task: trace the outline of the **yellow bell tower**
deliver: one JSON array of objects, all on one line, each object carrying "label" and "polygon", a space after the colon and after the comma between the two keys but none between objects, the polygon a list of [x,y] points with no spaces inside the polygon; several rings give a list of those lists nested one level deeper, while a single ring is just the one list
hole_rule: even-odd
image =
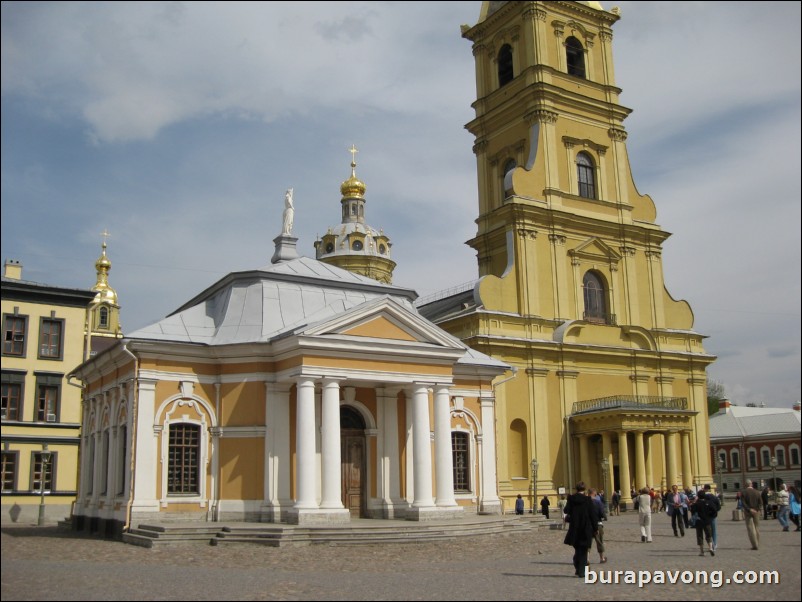
[{"label": "yellow bell tower", "polygon": [[108,232],[104,230],[101,256],[96,260],[97,281],[91,290],[97,293],[87,309],[86,332],[86,341],[84,359],[88,359],[92,355],[112,345],[119,338],[123,336],[120,323],[120,308],[116,291],[109,285],[108,276],[112,264],[106,254]]},{"label": "yellow bell tower", "polygon": [[606,12],[598,2],[484,2],[478,24],[462,27],[462,35],[473,43],[477,84],[476,116],[466,127],[475,137],[479,207],[476,236],[467,243],[476,250],[480,279],[473,290],[420,308],[422,313],[471,346],[516,367],[516,373],[497,387],[500,491],[510,507],[515,495],[554,494],[580,480],[606,490],[620,489],[625,503],[631,502],[630,489],[678,484],[689,486],[711,479],[706,408],[706,368],[715,358],[703,351],[703,336],[693,331],[693,314],[687,302],[674,300],[664,286],[661,257],[668,234],[658,226],[654,201],[636,191],[627,154],[624,121],[631,111],[619,103],[612,58],[613,26],[620,18],[617,8]]}]

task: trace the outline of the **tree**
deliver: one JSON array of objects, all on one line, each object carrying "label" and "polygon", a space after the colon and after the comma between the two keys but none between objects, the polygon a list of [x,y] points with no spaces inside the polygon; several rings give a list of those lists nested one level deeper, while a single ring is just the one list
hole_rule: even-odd
[{"label": "tree", "polygon": [[707,381],[707,403],[708,415],[711,415],[715,413],[719,410],[719,402],[723,400],[727,399],[724,386],[722,382],[710,379]]}]

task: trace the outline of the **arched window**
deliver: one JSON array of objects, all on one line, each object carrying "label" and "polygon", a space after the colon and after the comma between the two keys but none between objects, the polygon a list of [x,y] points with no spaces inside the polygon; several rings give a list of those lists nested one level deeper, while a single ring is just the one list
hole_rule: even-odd
[{"label": "arched window", "polygon": [[591,321],[606,323],[607,319],[607,312],[605,294],[605,288],[601,277],[596,273],[592,271],[588,271],[583,278],[584,298],[584,319]]},{"label": "arched window", "polygon": [[736,450],[732,450],[731,453],[731,465],[733,470],[736,470],[740,468],[740,461],[739,452]]},{"label": "arched window", "polygon": [[109,309],[106,307],[101,307],[99,311],[99,328],[103,328],[105,329],[109,328]]},{"label": "arched window", "polygon": [[178,423],[169,425],[168,478],[168,494],[200,494],[199,486],[200,480],[200,425]]},{"label": "arched window", "polygon": [[595,172],[593,160],[587,153],[581,152],[576,156],[577,174],[580,197],[591,199],[596,199],[596,195]]},{"label": "arched window", "polygon": [[350,406],[340,406],[340,425],[342,429],[363,430],[367,427],[366,426],[363,416],[357,410]]},{"label": "arched window", "polygon": [[574,76],[586,79],[584,53],[584,49],[581,43],[573,36],[567,39],[565,44],[566,48],[567,70],[568,74]]},{"label": "arched window", "polygon": [[504,45],[500,50],[497,58],[498,68],[499,88],[510,82],[514,76],[513,67],[512,48],[508,45]]},{"label": "arched window", "polygon": [[468,433],[460,432],[452,432],[453,479],[454,490],[462,492],[470,491],[469,437]]}]

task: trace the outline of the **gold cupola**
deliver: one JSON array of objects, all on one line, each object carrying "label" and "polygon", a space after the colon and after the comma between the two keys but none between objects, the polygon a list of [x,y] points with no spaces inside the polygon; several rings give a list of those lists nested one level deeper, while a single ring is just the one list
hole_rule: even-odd
[{"label": "gold cupola", "polygon": [[352,169],[351,177],[346,180],[342,183],[340,188],[343,202],[350,199],[363,199],[366,191],[366,185],[356,177],[355,170],[356,165],[355,156],[358,151],[353,144],[350,150],[352,154],[351,170]]},{"label": "gold cupola", "polygon": [[353,144],[349,151],[352,155],[351,168],[351,177],[341,184],[341,223],[337,226],[329,227],[327,233],[315,242],[316,259],[388,284],[392,282],[392,273],[396,264],[390,257],[391,242],[381,229],[377,230],[365,223],[366,185],[357,178],[355,173],[357,148]]},{"label": "gold cupola", "polygon": [[107,242],[104,240],[102,244],[102,253],[95,264],[97,272],[97,281],[92,290],[96,292],[95,302],[106,301],[117,306],[117,294],[115,290],[108,285],[108,274],[111,268],[111,263],[106,254]]}]

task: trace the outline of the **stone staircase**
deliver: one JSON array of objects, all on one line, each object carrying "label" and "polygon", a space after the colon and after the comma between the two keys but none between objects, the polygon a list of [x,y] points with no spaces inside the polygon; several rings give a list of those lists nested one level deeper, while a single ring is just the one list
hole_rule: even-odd
[{"label": "stone staircase", "polygon": [[237,544],[252,544],[276,547],[295,545],[327,544],[332,545],[361,545],[381,543],[415,543],[464,537],[522,533],[541,528],[549,528],[551,522],[541,516],[529,517],[493,517],[476,516],[448,521],[436,522],[418,522],[414,521],[355,519],[349,525],[307,527],[276,523],[174,523],[142,524],[123,535],[123,542],[144,547],[183,544],[209,544],[215,546],[223,546]]}]

